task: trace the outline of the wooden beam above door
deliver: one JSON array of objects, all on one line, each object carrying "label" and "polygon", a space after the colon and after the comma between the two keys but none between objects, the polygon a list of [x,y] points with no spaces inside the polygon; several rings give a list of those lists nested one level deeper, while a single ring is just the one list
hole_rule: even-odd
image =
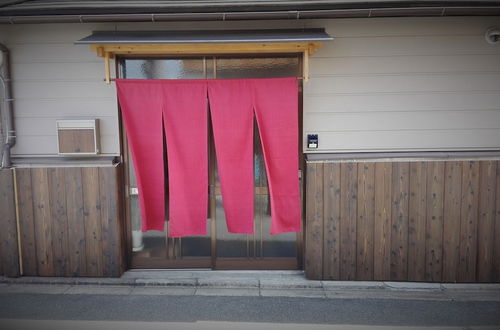
[{"label": "wooden beam above door", "polygon": [[109,60],[117,55],[210,55],[233,54],[270,54],[299,53],[303,54],[303,77],[304,81],[308,81],[309,75],[309,56],[314,54],[323,44],[320,42],[267,42],[263,43],[190,43],[146,44],[93,44],[89,47],[100,57],[104,57],[105,63],[105,81],[110,84],[110,69]]}]

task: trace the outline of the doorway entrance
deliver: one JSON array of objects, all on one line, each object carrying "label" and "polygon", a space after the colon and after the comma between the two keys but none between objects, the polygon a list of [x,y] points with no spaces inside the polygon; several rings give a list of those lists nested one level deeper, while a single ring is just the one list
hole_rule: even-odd
[{"label": "doorway entrance", "polygon": [[[214,146],[209,126],[209,185],[209,205],[207,227],[207,235],[178,238],[168,238],[169,224],[166,220],[164,232],[154,231],[140,232],[141,223],[137,188],[134,168],[131,160],[125,133],[123,134],[126,169],[125,177],[127,193],[126,211],[129,239],[130,262],[131,268],[201,268],[224,269],[297,269],[302,267],[302,233],[286,233],[275,235],[269,235],[271,220],[267,179],[258,129],[254,124],[254,189],[255,201],[254,234],[250,235],[228,233],[226,225]],[[218,56],[154,58],[122,58],[119,62],[119,74],[121,78],[136,79],[224,79],[265,78],[301,76],[302,71],[300,54],[261,57],[255,56]],[[301,158],[299,167],[303,168]],[[301,95],[297,95],[301,104]]]}]

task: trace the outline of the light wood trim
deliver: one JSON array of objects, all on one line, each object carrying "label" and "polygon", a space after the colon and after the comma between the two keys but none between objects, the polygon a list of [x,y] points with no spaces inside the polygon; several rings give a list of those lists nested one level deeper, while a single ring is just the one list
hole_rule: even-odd
[{"label": "light wood trim", "polygon": [[110,75],[110,54],[107,50],[104,55],[105,63],[105,80],[107,84],[110,84],[111,80]]},{"label": "light wood trim", "polygon": [[104,57],[105,63],[105,80],[108,85],[111,81],[109,60],[117,55],[176,55],[180,54],[199,55],[236,54],[260,54],[265,53],[269,54],[276,53],[303,53],[303,77],[304,81],[309,81],[309,56],[314,54],[323,44],[320,42],[276,42],[274,43],[203,43],[181,44],[95,44],[90,46],[91,50],[96,52],[97,56]]},{"label": "light wood trim", "polygon": [[24,273],[23,268],[23,263],[22,244],[21,239],[22,237],[20,229],[19,203],[18,192],[18,185],[16,169],[15,167],[13,170],[13,183],[14,191],[15,211],[16,225],[17,235],[18,251],[19,267],[20,275],[21,277]]},{"label": "light wood trim", "polygon": [[304,82],[307,82],[309,79],[309,50],[305,50],[303,53],[303,78]]},{"label": "light wood trim", "polygon": [[110,54],[118,55],[135,54],[147,55],[158,54],[166,55],[179,54],[230,54],[253,53],[274,53],[278,52],[301,53],[307,52],[309,56],[313,54],[321,47],[321,43],[317,42],[283,42],[281,43],[204,43],[182,44],[98,44],[90,46],[91,50],[96,52],[98,56],[103,57]]}]

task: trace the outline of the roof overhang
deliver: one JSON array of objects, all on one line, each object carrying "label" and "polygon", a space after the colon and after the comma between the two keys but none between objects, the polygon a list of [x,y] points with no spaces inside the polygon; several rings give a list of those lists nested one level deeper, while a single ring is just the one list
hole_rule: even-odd
[{"label": "roof overhang", "polygon": [[87,44],[100,56],[105,58],[106,82],[110,83],[110,72],[109,59],[115,56],[138,55],[187,55],[242,54],[299,53],[303,54],[303,62],[304,79],[308,80],[308,57],[318,50],[324,41],[334,40],[322,29],[288,29],[286,30],[224,30],[202,31],[97,31],[86,37],[75,42],[77,44]]},{"label": "roof overhang", "polygon": [[500,0],[332,0],[195,0],[191,1],[161,0],[136,1],[132,0],[105,0],[99,1],[77,0],[33,0],[29,1],[5,0],[0,5],[0,24],[91,22],[149,22],[172,21],[225,21],[229,20],[304,19],[339,18],[430,16],[434,17],[451,16],[481,16],[500,15]]},{"label": "roof overhang", "polygon": [[287,29],[265,30],[226,30],[192,31],[95,31],[89,36],[74,42],[77,44],[181,44],[204,43],[253,43],[257,42],[261,43],[284,42],[304,42],[327,41],[334,39],[324,31],[326,30],[317,28],[315,29]]}]

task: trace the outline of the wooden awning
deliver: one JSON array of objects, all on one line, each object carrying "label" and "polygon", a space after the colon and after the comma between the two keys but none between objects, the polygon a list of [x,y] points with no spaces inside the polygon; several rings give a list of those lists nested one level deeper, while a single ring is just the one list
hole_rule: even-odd
[{"label": "wooden awning", "polygon": [[299,53],[303,54],[303,80],[308,81],[308,66],[309,56],[316,52],[321,46],[323,41],[334,40],[322,29],[306,29],[296,30],[290,29],[288,30],[235,30],[227,31],[223,30],[211,31],[98,31],[87,37],[74,42],[78,44],[89,44],[92,50],[105,59],[105,72],[106,82],[110,83],[110,70],[109,59],[117,55],[187,55],[192,54],[203,55],[230,54],[246,54]]}]

